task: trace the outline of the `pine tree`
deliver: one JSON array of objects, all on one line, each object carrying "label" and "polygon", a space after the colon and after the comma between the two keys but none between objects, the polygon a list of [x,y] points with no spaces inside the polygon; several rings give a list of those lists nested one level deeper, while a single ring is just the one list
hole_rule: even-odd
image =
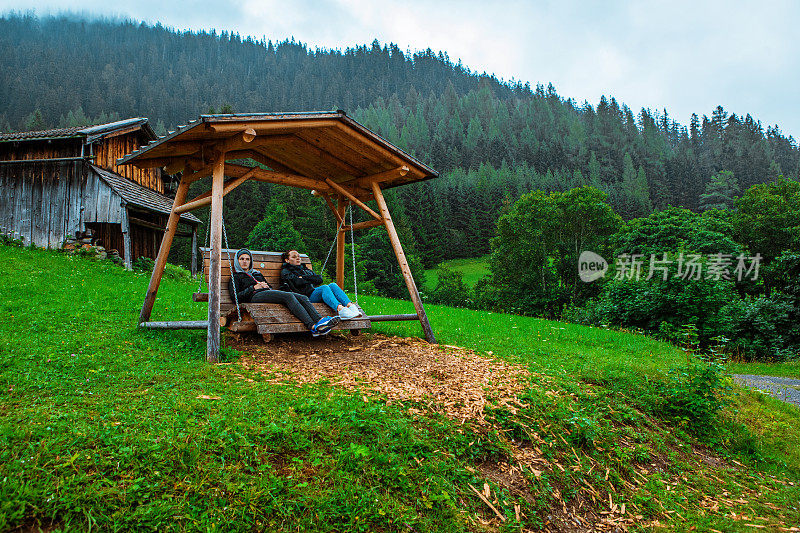
[{"label": "pine tree", "polygon": [[286,251],[291,249],[304,250],[305,245],[300,234],[291,224],[285,207],[274,198],[267,206],[264,217],[253,229],[247,239],[246,246],[254,250],[279,251]]},{"label": "pine tree", "polygon": [[709,182],[706,186],[705,193],[700,196],[701,200],[700,205],[702,210],[719,209],[732,209],[736,199],[740,192],[739,184],[732,171],[723,170],[711,177]]}]

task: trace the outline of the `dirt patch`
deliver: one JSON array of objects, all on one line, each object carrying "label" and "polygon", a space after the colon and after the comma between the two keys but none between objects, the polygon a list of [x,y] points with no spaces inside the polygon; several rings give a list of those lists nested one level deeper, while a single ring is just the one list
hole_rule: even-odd
[{"label": "dirt patch", "polygon": [[273,382],[315,383],[324,380],[346,389],[378,393],[385,396],[390,402],[411,402],[414,406],[408,409],[413,415],[428,411],[436,412],[463,423],[468,421],[483,427],[489,426],[483,415],[486,404],[503,407],[515,412],[520,403],[517,394],[523,390],[531,374],[522,366],[482,356],[470,350],[452,346],[431,345],[421,339],[388,337],[380,335],[349,336],[336,334],[323,339],[277,338],[272,342],[265,344],[255,337],[232,338],[227,345],[246,353],[239,361],[243,367],[270,375]]},{"label": "dirt patch", "polygon": [[[495,359],[460,347],[431,345],[420,339],[391,337],[375,334],[349,335],[336,333],[324,338],[277,337],[266,345],[257,336],[231,336],[227,345],[244,353],[239,362],[244,368],[264,374],[269,382],[306,384],[323,381],[362,394],[366,402],[373,396],[403,405],[411,415],[439,413],[468,426],[471,431],[503,430],[485,418],[486,407],[501,407],[513,413],[525,406],[518,397],[527,386],[548,386],[548,394],[557,395],[561,393],[548,376],[529,372],[524,366]],[[658,526],[658,519],[650,522],[621,503],[617,490],[609,479],[609,468],[569,445],[562,435],[557,435],[575,457],[545,457],[541,450],[548,444],[533,432],[531,443],[509,442],[509,456],[474,465],[478,473],[505,494],[526,501],[533,508],[538,508],[539,529],[545,531],[624,531],[631,527]],[[532,487],[545,475],[556,471],[579,470],[582,462],[601,473],[601,480],[595,485],[584,481],[580,487],[560,486],[550,475],[546,492]],[[486,504],[476,518],[484,528],[492,530],[501,526],[501,519],[492,507],[503,497],[487,485],[465,489],[468,498],[480,499]],[[636,494],[654,472],[669,476],[669,460],[651,454],[646,465],[637,465],[635,476],[620,481],[631,494]],[[695,448],[693,458],[699,464],[718,468],[728,466],[710,453],[699,453]],[[634,449],[635,444],[623,438],[619,446]],[[277,460],[276,471],[287,471],[287,465]],[[678,479],[670,481],[670,487],[677,487]],[[515,513],[526,512],[514,504]],[[536,502],[545,494],[547,501]]]}]

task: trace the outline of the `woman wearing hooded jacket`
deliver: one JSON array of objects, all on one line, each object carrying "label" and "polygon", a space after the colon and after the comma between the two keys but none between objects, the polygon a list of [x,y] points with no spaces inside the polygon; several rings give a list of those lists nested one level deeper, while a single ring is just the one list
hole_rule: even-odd
[{"label": "woman wearing hooded jacket", "polygon": [[285,305],[293,315],[302,321],[314,336],[324,335],[331,331],[340,321],[339,317],[321,317],[306,296],[285,291],[272,289],[262,274],[257,270],[252,268],[252,253],[246,249],[240,249],[236,254],[234,264],[234,272],[229,284],[229,291],[233,297],[234,293],[238,303],[277,303]]},{"label": "woman wearing hooded jacket", "polygon": [[282,289],[305,296],[313,303],[323,302],[338,313],[341,319],[354,319],[362,314],[356,305],[352,303],[344,292],[336,283],[322,284],[322,277],[302,265],[300,255],[297,250],[290,250],[282,254],[283,263],[280,276]]}]

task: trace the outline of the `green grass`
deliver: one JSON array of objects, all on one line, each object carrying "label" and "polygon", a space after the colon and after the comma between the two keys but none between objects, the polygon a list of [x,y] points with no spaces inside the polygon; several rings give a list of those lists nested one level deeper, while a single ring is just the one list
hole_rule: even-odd
[{"label": "green grass", "polygon": [[751,362],[729,362],[726,366],[726,370],[732,374],[742,374],[765,375],[800,379],[800,361],[789,361],[791,362],[777,363]]},{"label": "green grass", "polygon": [[[440,264],[454,271],[463,273],[463,281],[467,286],[472,287],[482,278],[489,274],[489,255],[476,258],[467,258],[449,260]],[[438,268],[425,270],[425,287],[429,290],[433,290],[436,286],[438,282]]]},{"label": "green grass", "polygon": [[[4,316],[0,331],[0,531],[51,524],[58,529],[218,531],[285,530],[318,531],[480,531],[476,516],[492,516],[467,486],[488,483],[499,497],[495,505],[509,519],[506,531],[542,527],[553,510],[582,499],[585,512],[607,511],[609,495],[626,506],[641,528],[656,519],[670,530],[748,530],[744,521],[731,518],[731,512],[789,525],[800,521],[800,444],[797,437],[799,410],[750,393],[740,393],[724,411],[720,431],[704,437],[695,436],[689,420],[673,420],[649,411],[657,384],[669,383],[669,370],[686,361],[683,352],[643,336],[527,318],[434,306],[425,307],[441,343],[468,347],[529,366],[534,373],[517,412],[489,404],[484,413],[496,428],[488,433],[436,416],[411,417],[406,406],[373,400],[326,385],[295,387],[271,383],[235,364],[238,354],[224,349],[225,365],[209,365],[204,361],[205,333],[196,331],[140,331],[134,326],[149,276],[125,271],[111,264],[44,251],[0,246],[0,309]],[[481,465],[511,462],[514,450],[535,446],[552,467],[524,474],[528,498],[508,491],[482,474]],[[204,319],[205,306],[191,301],[194,282],[163,280],[152,319]],[[410,312],[411,303],[374,297],[359,298],[369,313]],[[740,468],[717,468],[701,464],[694,452],[709,443]],[[396,335],[422,335],[418,323],[380,323],[374,330]],[[719,512],[710,512],[699,503],[707,497],[720,503]],[[516,523],[515,503],[527,518]],[[599,496],[594,503],[585,489],[592,486]]]}]

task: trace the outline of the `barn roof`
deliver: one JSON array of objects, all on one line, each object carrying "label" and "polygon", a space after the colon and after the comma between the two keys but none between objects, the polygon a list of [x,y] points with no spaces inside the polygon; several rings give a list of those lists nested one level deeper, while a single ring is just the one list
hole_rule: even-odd
[{"label": "barn roof", "polygon": [[150,139],[156,139],[157,137],[149,125],[147,118],[132,118],[128,119],[99,125],[64,128],[46,130],[4,133],[0,133],[0,142],[23,141],[32,141],[56,139],[83,138],[90,142],[121,130],[136,129],[141,128]]},{"label": "barn roof", "polygon": [[[103,169],[94,165],[90,165],[91,168],[100,178],[104,182],[122,198],[124,202],[149,210],[169,215],[172,210],[173,200],[168,197],[112,172]],[[184,213],[180,216],[182,221],[193,225],[199,224],[201,221],[194,215],[190,213]]]},{"label": "barn roof", "polygon": [[[309,180],[311,189],[316,181],[325,189],[325,180],[329,179],[341,185],[357,185],[359,178],[378,180],[382,189],[438,177],[437,172],[360,124],[340,110],[332,112],[271,113],[202,115],[196,120],[118,160],[117,164],[129,163],[142,167],[167,166],[182,160],[198,167],[208,166],[213,149],[226,142],[226,159],[253,159],[277,172]],[[235,140],[246,130],[255,131],[255,137],[238,144]]]}]

